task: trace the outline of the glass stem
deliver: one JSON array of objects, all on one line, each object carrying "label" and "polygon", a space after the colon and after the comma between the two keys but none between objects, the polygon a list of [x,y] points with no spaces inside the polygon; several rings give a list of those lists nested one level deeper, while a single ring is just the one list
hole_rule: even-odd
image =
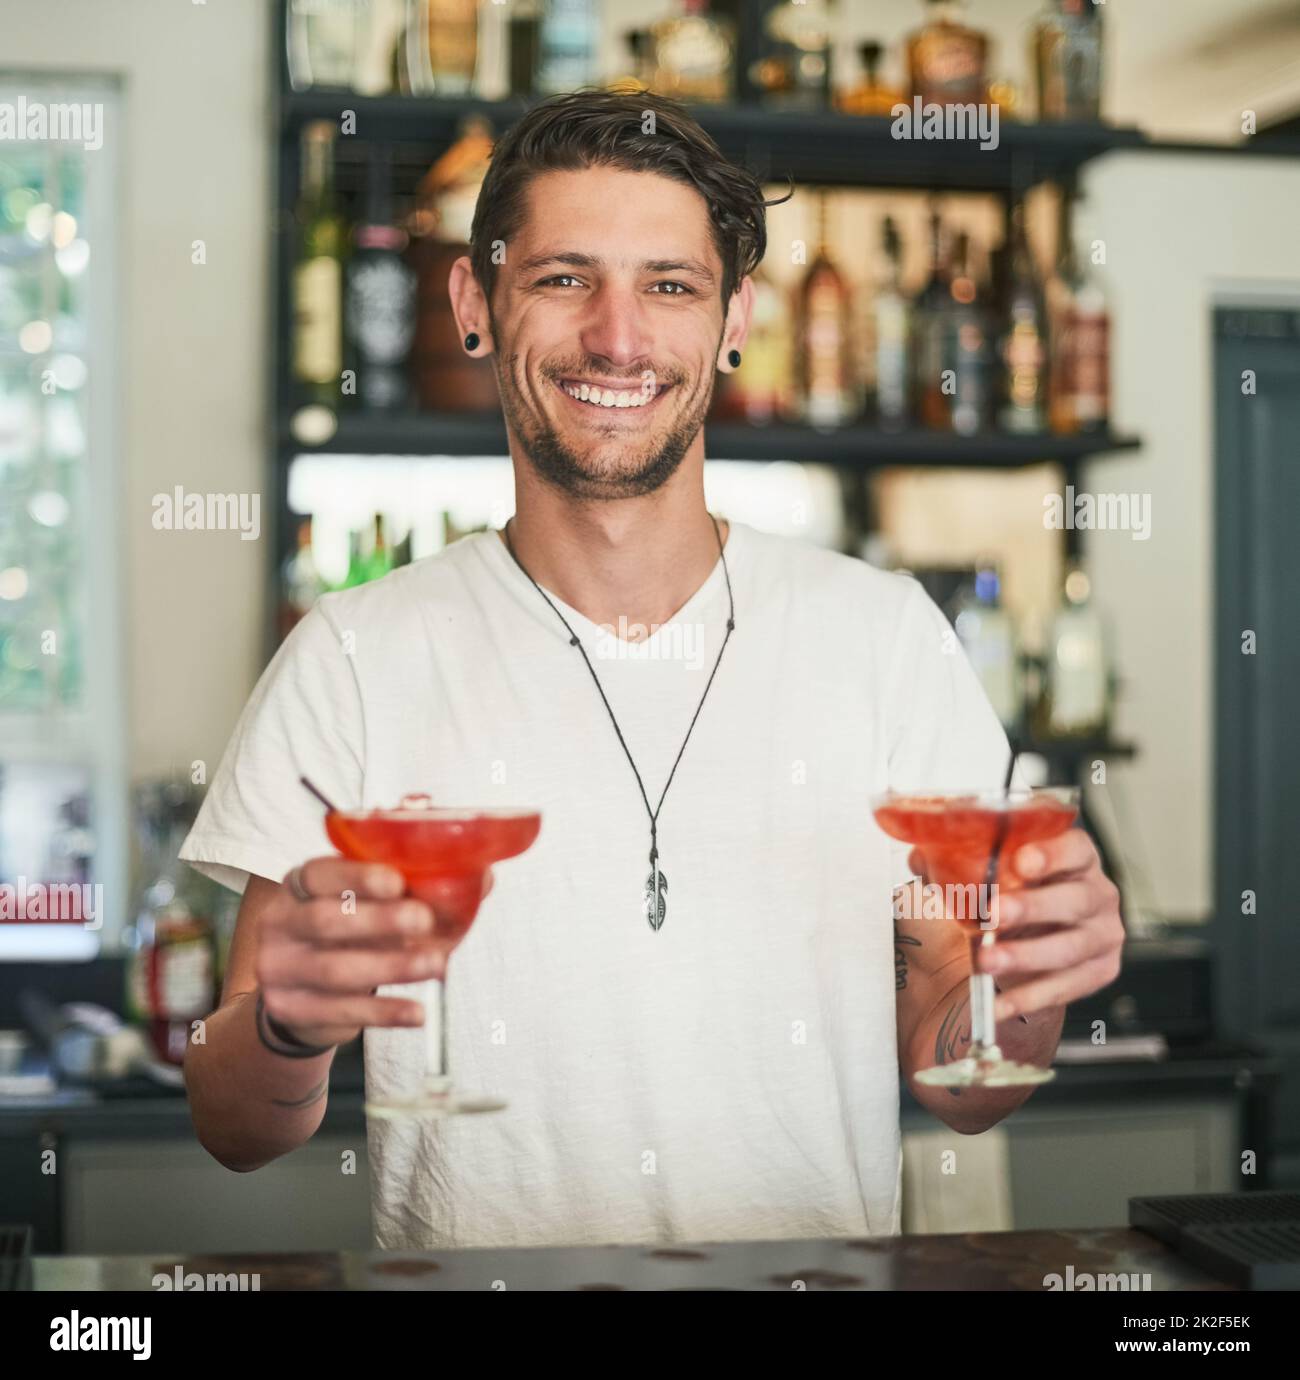
[{"label": "glass stem", "polygon": [[970,1005],[971,1011],[971,1043],[970,1056],[974,1058],[990,1057],[991,1052],[996,1050],[995,992],[992,974],[978,971],[976,966],[977,954],[995,943],[995,936],[989,931],[972,938],[971,947]]},{"label": "glass stem", "polygon": [[447,971],[438,987],[439,999],[438,1044],[435,1078],[440,1086],[444,1086],[450,1082],[448,1063],[448,992]]}]

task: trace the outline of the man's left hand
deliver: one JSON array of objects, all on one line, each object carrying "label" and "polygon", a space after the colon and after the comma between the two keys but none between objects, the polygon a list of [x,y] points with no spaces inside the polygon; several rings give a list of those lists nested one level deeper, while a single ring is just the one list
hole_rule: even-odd
[{"label": "man's left hand", "polygon": [[994,974],[1000,991],[995,1007],[996,1022],[1045,1009],[1062,1007],[1109,985],[1119,975],[1125,932],[1120,914],[1120,892],[1102,870],[1096,847],[1086,831],[1076,827],[1054,838],[1023,846],[1007,861],[1023,885],[1012,890],[999,886],[995,912],[997,942],[978,951],[978,969]]}]

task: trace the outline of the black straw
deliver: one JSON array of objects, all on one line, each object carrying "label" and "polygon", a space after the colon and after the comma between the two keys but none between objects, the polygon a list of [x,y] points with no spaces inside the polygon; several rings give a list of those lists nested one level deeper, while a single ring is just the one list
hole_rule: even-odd
[{"label": "black straw", "polygon": [[1010,754],[1006,773],[1003,784],[1003,792],[1004,796],[1008,794],[1016,763],[1020,749],[1014,735],[1010,740]]},{"label": "black straw", "polygon": [[1020,749],[1013,738],[1010,744],[1010,753],[1002,790],[1003,795],[1009,806],[1000,813],[993,846],[989,860],[985,879],[986,895],[991,893],[991,889],[995,883],[996,873],[1001,850],[1004,844],[1010,821],[1009,800],[1010,787]]},{"label": "black straw", "polygon": [[309,779],[304,776],[300,776],[300,783],[314,796],[332,813],[340,813],[337,809]]}]

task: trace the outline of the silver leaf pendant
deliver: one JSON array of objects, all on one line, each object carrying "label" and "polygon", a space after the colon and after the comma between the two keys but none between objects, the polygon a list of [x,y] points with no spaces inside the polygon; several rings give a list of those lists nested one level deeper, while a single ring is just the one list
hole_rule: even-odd
[{"label": "silver leaf pendant", "polygon": [[656,866],[647,878],[644,889],[643,911],[652,930],[657,932],[662,926],[666,913],[666,898],[667,882],[666,875]]}]

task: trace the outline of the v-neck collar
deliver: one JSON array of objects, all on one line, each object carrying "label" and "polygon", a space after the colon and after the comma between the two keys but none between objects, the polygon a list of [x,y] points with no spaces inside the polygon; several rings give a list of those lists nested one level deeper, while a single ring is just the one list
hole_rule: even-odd
[{"label": "v-neck collar", "polygon": [[[738,564],[737,553],[743,542],[743,525],[728,518],[728,532],[723,547],[726,559],[726,569],[721,554],[705,580],[676,612],[643,640],[630,641],[594,622],[539,582],[539,586],[559,611],[585,646],[591,646],[602,639],[611,638],[622,647],[638,652],[654,645],[685,623],[725,584],[728,571],[734,585]],[[513,558],[498,530],[489,530],[479,535],[487,558],[504,578],[561,637],[564,631],[559,621],[538,596],[530,578]]]}]

